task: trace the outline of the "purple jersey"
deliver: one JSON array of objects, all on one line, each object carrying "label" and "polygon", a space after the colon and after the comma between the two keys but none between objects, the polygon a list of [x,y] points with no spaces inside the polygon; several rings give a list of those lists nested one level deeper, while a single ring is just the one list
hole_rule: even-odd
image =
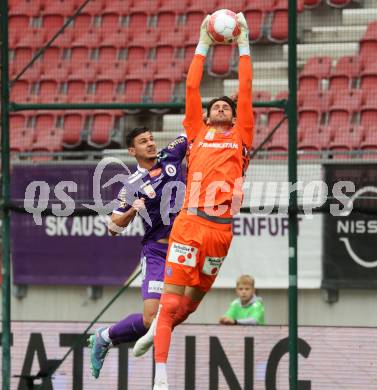
[{"label": "purple jersey", "polygon": [[144,198],[146,209],[139,211],[139,215],[142,217],[145,234],[142,241],[143,244],[151,240],[155,241],[169,236],[172,226],[174,220],[183,203],[185,188],[184,173],[181,164],[186,154],[187,146],[187,140],[185,136],[180,136],[173,141],[165,148],[158,153],[156,164],[149,171],[138,166],[136,171],[128,177],[118,196],[118,206],[114,209],[114,213],[121,214],[129,210],[134,200]]}]

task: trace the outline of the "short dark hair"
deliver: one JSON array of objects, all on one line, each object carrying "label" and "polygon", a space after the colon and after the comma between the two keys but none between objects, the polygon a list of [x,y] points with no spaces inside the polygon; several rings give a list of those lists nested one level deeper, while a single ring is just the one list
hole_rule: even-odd
[{"label": "short dark hair", "polygon": [[233,117],[236,117],[236,103],[230,97],[226,96],[222,96],[222,97],[215,98],[211,100],[208,104],[207,109],[207,117],[209,117],[211,108],[213,105],[214,104],[219,101],[223,101],[227,102],[230,106],[232,110]]},{"label": "short dark hair", "polygon": [[146,132],[151,132],[151,131],[148,127],[144,126],[145,127],[138,127],[133,129],[129,132],[127,133],[126,138],[126,145],[128,148],[134,146],[134,139],[139,135]]}]

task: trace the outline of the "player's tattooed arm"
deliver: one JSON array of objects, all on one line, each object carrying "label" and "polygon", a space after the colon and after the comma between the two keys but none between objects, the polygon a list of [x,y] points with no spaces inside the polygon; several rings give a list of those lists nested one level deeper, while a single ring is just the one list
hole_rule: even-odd
[{"label": "player's tattooed arm", "polygon": [[136,199],[133,203],[131,208],[125,212],[121,214],[116,213],[112,213],[111,220],[108,225],[108,228],[111,235],[114,236],[121,233],[133,220],[137,214],[140,210],[145,208],[145,198]]}]

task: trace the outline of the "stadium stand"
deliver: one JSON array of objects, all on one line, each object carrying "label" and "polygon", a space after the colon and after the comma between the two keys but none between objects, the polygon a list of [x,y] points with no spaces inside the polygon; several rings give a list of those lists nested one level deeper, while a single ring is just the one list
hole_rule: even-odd
[{"label": "stadium stand", "polygon": [[[198,29],[206,13],[216,8],[226,7],[228,3],[222,0],[207,1],[203,4],[202,0],[185,0],[178,3],[172,0],[146,1],[126,0],[102,1],[90,1],[74,21],[43,55],[11,88],[11,99],[20,102],[106,102],[115,101],[136,102],[151,101],[155,102],[174,101],[182,98],[182,85],[197,41]],[[304,16],[308,22],[304,31],[300,30],[298,50],[299,64],[299,127],[314,128],[314,134],[330,134],[328,150],[341,150],[344,139],[334,128],[344,128],[352,139],[350,149],[374,147],[373,133],[369,131],[377,118],[377,103],[366,91],[377,84],[377,7],[373,9],[370,1],[366,3],[347,0],[299,0],[298,5],[299,19]],[[287,0],[237,0],[232,5],[236,11],[243,10],[251,26],[250,39],[254,44],[256,53],[262,53],[267,44],[279,53],[272,61],[256,54],[254,88],[256,100],[270,100],[272,96],[283,98],[287,96],[286,66],[287,50]],[[10,53],[10,74],[14,79],[33,56],[62,25],[66,17],[71,15],[82,4],[80,0],[61,2],[14,0],[9,3]],[[52,150],[58,150],[57,141],[66,149],[85,147],[86,136],[90,147],[100,148],[119,144],[110,139],[117,132],[100,130],[101,126],[116,122],[115,115],[111,118],[98,115],[87,121],[87,113],[64,113],[60,133],[55,124],[47,123],[44,137],[51,138]],[[233,46],[215,46],[211,51],[206,71],[223,82],[223,90],[218,87],[218,94],[235,92],[238,80],[234,80],[237,53]],[[38,150],[42,145],[38,121],[32,139],[36,146],[25,133],[29,128],[19,117],[11,122],[21,141],[12,136],[12,150]],[[256,109],[256,140],[268,133],[283,115],[276,110]],[[299,142],[303,149],[312,144],[316,150],[323,150],[326,144],[302,131]],[[317,12],[324,14],[335,13],[339,24],[331,26],[328,21],[318,22]],[[276,133],[268,145],[268,149],[285,148],[285,140]],[[181,124],[177,123],[174,129],[176,135],[181,129]],[[167,121],[163,117],[162,126],[164,132]],[[345,41],[340,48],[338,41]]]}]

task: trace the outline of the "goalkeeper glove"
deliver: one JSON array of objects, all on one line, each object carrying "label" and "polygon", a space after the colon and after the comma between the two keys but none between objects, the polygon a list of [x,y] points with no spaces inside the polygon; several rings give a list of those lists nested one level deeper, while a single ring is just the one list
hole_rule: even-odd
[{"label": "goalkeeper glove", "polygon": [[211,15],[207,15],[203,21],[200,28],[200,35],[198,44],[195,51],[195,54],[199,54],[205,56],[207,55],[210,46],[211,46],[213,42],[209,35],[208,36],[207,27],[209,22],[210,16]]},{"label": "goalkeeper glove", "polygon": [[249,31],[247,23],[245,18],[242,12],[238,13],[237,14],[237,20],[241,31],[237,38],[237,42],[239,50],[239,55],[250,55],[249,35]]}]

